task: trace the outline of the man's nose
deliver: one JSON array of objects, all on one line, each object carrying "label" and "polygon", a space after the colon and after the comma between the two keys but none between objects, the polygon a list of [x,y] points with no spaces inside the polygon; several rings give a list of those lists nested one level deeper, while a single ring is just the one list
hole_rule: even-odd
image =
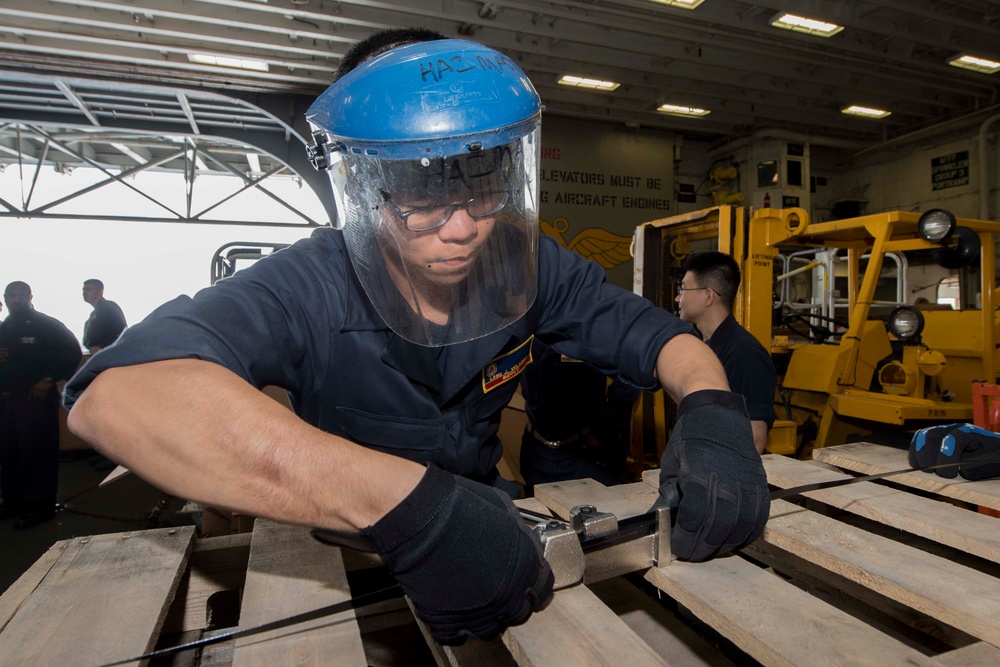
[{"label": "man's nose", "polygon": [[438,236],[442,241],[457,242],[467,241],[475,238],[478,233],[478,221],[470,215],[465,208],[458,208],[452,214],[442,227],[439,228]]}]

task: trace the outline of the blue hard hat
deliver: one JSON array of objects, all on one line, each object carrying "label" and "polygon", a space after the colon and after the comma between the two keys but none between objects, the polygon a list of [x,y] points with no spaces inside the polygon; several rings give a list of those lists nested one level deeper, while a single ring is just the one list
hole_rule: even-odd
[{"label": "blue hard hat", "polygon": [[318,130],[328,134],[330,151],[390,159],[413,159],[451,155],[495,147],[519,139],[539,124],[541,108],[538,94],[525,74],[511,58],[476,42],[450,39],[416,43],[397,48],[367,61],[333,83],[309,108],[305,117]]}]

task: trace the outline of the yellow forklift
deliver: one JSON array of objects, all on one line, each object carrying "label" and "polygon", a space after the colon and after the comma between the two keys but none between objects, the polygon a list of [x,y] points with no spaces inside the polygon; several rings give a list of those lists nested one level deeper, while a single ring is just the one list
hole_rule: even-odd
[{"label": "yellow forklift", "polygon": [[[942,208],[918,213],[895,211],[825,222],[811,222],[806,210],[722,206],[644,223],[636,229],[633,247],[635,292],[672,311],[685,257],[695,251],[718,250],[732,255],[740,265],[743,277],[733,316],[771,352],[779,375],[774,407],[779,418],[769,435],[768,452],[809,458],[812,449],[861,439],[892,444],[908,443],[909,433],[930,424],[973,421],[973,381],[997,381],[998,295],[995,285],[995,242],[1000,223],[956,217]],[[661,392],[645,396],[636,418],[646,459],[663,448],[671,422],[671,402]]]}]

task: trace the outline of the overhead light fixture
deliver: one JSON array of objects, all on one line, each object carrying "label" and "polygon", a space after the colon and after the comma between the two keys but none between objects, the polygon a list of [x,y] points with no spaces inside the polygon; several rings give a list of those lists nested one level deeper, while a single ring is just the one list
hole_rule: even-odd
[{"label": "overhead light fixture", "polygon": [[265,61],[234,57],[210,55],[211,54],[188,54],[188,60],[193,63],[222,67],[254,71],[269,72],[269,65]]},{"label": "overhead light fixture", "polygon": [[704,116],[710,113],[710,110],[700,108],[668,104],[664,104],[657,108],[657,110],[663,113],[682,116],[692,116],[697,117]]},{"label": "overhead light fixture", "polygon": [[821,37],[829,37],[842,31],[844,27],[831,23],[790,14],[777,14],[771,21],[772,26]]},{"label": "overhead light fixture", "polygon": [[653,0],[654,2],[685,9],[693,9],[700,5],[705,0]]},{"label": "overhead light fixture", "polygon": [[998,62],[963,54],[951,58],[947,61],[949,65],[983,73],[991,74],[1000,71],[1000,62]]},{"label": "overhead light fixture", "polygon": [[570,75],[563,75],[558,81],[559,84],[576,87],[583,88],[610,91],[617,89],[620,85],[618,82],[606,81]]},{"label": "overhead light fixture", "polygon": [[841,112],[850,115],[854,115],[863,117],[880,119],[891,115],[891,112],[885,110],[855,105],[853,105],[842,109]]}]

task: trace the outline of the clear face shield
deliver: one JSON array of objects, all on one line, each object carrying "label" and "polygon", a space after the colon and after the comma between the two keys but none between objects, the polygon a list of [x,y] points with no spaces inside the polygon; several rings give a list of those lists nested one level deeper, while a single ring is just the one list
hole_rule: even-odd
[{"label": "clear face shield", "polygon": [[331,155],[330,171],[348,249],[356,273],[376,311],[399,336],[423,346],[440,346],[470,341],[498,331],[522,317],[533,303],[537,292],[538,186],[539,129],[537,119],[526,132],[509,142],[483,149],[473,141],[460,154],[412,159],[390,159],[385,156],[346,151]]}]

